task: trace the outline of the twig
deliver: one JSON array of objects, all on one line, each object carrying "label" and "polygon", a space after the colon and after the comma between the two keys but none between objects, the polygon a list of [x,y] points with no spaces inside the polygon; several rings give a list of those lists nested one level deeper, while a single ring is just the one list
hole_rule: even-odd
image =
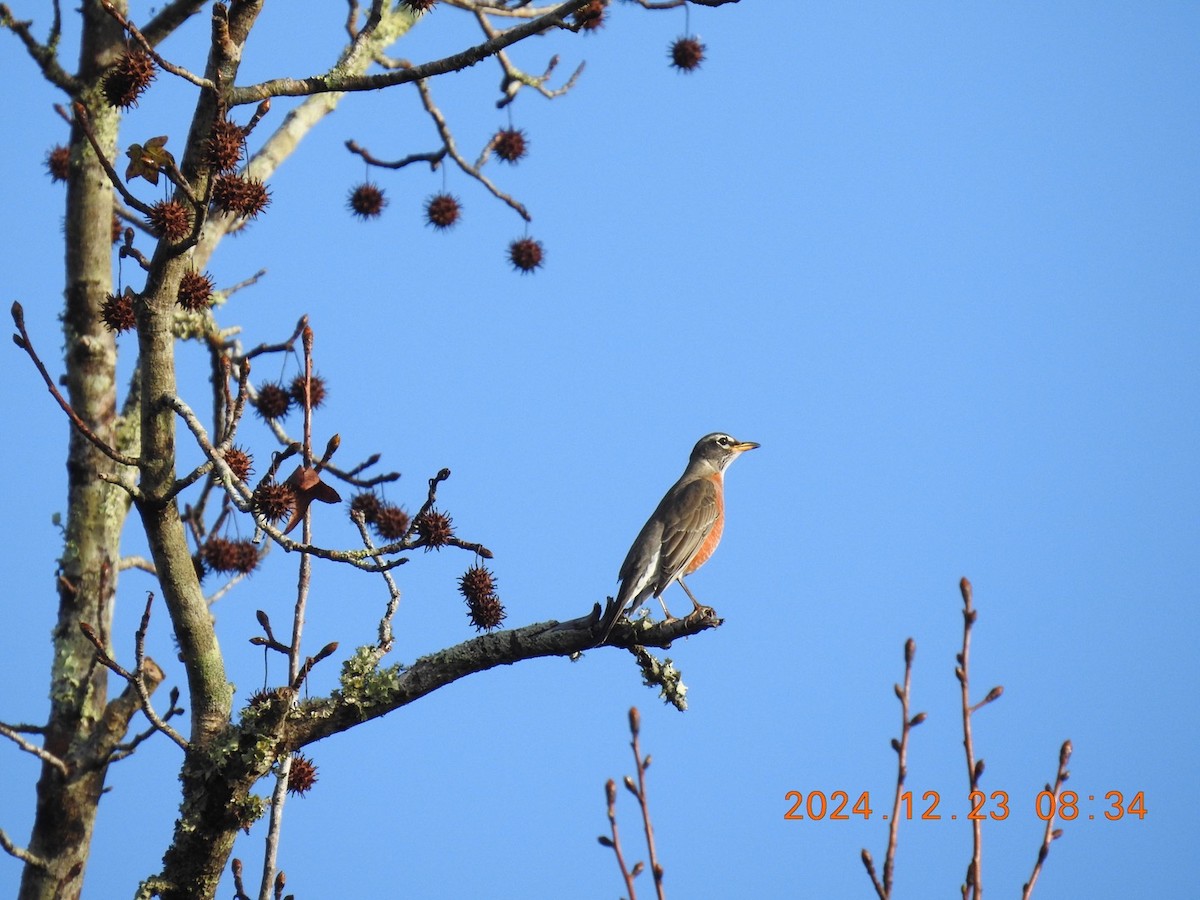
[{"label": "twig", "polygon": [[60,392],[33,347],[25,326],[23,308],[19,302],[13,302],[11,313],[18,332],[13,338],[15,344],[27,353],[42,377],[49,391],[75,427],[84,437],[106,456],[120,465],[135,467],[139,466],[139,460],[119,453],[91,430]]},{"label": "twig", "polygon": [[502,191],[475,166],[468,162],[459,152],[446,120],[433,100],[432,95],[425,81],[421,80],[416,83],[423,105],[436,127],[448,153],[464,173],[480,182],[489,192],[512,208],[527,222],[531,221],[531,217],[524,205]]},{"label": "twig", "polygon": [[29,865],[44,871],[49,871],[49,863],[45,860],[26,849],[14,844],[5,832],[0,828],[0,846],[5,852]]},{"label": "twig", "polygon": [[230,106],[239,105],[275,96],[304,96],[327,92],[347,92],[375,90],[464,69],[528,37],[557,28],[572,29],[565,19],[592,0],[567,0],[546,14],[500,33],[497,37],[449,56],[405,69],[369,75],[344,74],[334,69],[322,75],[298,79],[278,78],[230,91]]},{"label": "twig", "polygon": [[292,335],[286,341],[271,344],[263,343],[238,357],[236,362],[248,360],[265,353],[288,352],[295,352],[295,343],[301,336],[308,323],[307,315],[300,318]]},{"label": "twig", "polygon": [[235,891],[234,900],[251,900],[251,898],[246,894],[242,878],[243,870],[243,865],[241,859],[235,857],[231,863],[231,870],[233,875]]},{"label": "twig", "polygon": [[658,859],[646,792],[645,773],[650,764],[651,756],[642,757],[639,744],[640,714],[636,707],[631,707],[629,714],[629,721],[632,737],[631,746],[635,759],[637,774],[637,787],[635,791],[627,776],[625,782],[626,786],[637,798],[641,808],[650,866],[655,885],[658,900],[665,900],[663,881],[664,870]]},{"label": "twig", "polygon": [[1051,843],[1062,835],[1062,830],[1052,828],[1057,812],[1060,789],[1069,777],[1068,763],[1073,749],[1069,739],[1061,745],[1057,774],[1053,787],[1047,784],[1045,789],[1053,795],[1055,802],[1054,813],[1047,819],[1042,841],[1030,879],[1023,887],[1022,900],[1027,900],[1031,896],[1044,862],[1048,855]]},{"label": "twig", "polygon": [[100,5],[151,57],[160,68],[185,80],[202,89],[216,91],[216,86],[209,80],[196,75],[186,69],[170,63],[157,53],[150,42],[142,32],[122,15],[108,0],[100,0]]},{"label": "twig", "polygon": [[103,643],[93,627],[89,624],[81,621],[79,625],[80,630],[96,649],[97,653],[96,658],[101,664],[129,682],[136,692],[143,712],[155,728],[166,735],[185,751],[189,749],[189,743],[155,711],[152,705],[145,681],[146,666],[155,664],[144,656],[144,646],[154,594],[150,592],[138,629],[135,633],[135,668],[133,672],[127,670],[110,657]]},{"label": "twig", "polygon": [[[138,746],[157,732],[157,727],[153,726],[135,735],[130,741],[116,745],[108,759],[109,762],[116,762],[129,757],[135,752]],[[178,687],[173,687],[170,692],[169,699],[169,709],[162,715],[162,719],[165,723],[172,718],[183,713],[183,708],[178,705],[180,694]]]},{"label": "twig", "polygon": [[[392,621],[400,603],[401,594],[389,571],[381,572],[389,593],[389,599],[378,628],[379,640],[371,654],[377,664],[391,649],[394,642],[392,627]],[[369,550],[375,551],[374,543],[361,511],[355,510],[351,513],[351,519],[359,531],[365,547]],[[374,557],[378,563],[378,558]]]},{"label": "twig", "polygon": [[715,8],[730,3],[737,3],[741,0],[631,0],[647,10],[663,10],[677,8],[688,3],[695,5]]},{"label": "twig", "polygon": [[61,19],[56,1],[54,19],[49,39],[45,44],[38,42],[30,32],[31,21],[17,21],[7,4],[0,4],[0,27],[6,27],[20,39],[32,59],[36,62],[45,78],[71,96],[75,96],[81,89],[80,82],[63,69],[54,50],[58,40]]},{"label": "twig", "polygon": [[641,872],[642,864],[638,861],[632,872],[626,865],[620,840],[615,811],[616,791],[616,785],[614,780],[610,778],[606,783],[605,788],[607,807],[607,813],[610,824],[611,838],[602,835],[598,838],[600,845],[613,848],[619,868],[629,894],[628,900],[636,900],[636,894],[634,886],[634,878]]},{"label": "twig", "polygon": [[54,767],[65,777],[69,777],[70,769],[62,759],[41,747],[35,745],[21,737],[16,730],[0,723],[0,736],[7,737],[16,744],[18,748],[40,759],[45,763]]},{"label": "twig", "polygon": [[436,171],[447,152],[445,147],[437,151],[412,154],[401,159],[393,161],[380,160],[352,139],[345,142],[345,146],[349,151],[358,155],[369,165],[381,168],[397,170],[418,162],[429,162],[432,170]]},{"label": "twig", "polygon": [[98,141],[91,123],[90,117],[85,106],[77,101],[71,105],[76,119],[82,129],[99,161],[113,186],[118,190],[127,205],[138,211],[143,215],[149,217],[153,209],[133,195],[113,167],[112,163],[105,155]]},{"label": "twig", "polygon": [[[496,102],[497,108],[504,108],[515,99],[520,86],[524,85],[535,89],[545,98],[552,99],[565,94],[573,88],[586,66],[582,61],[562,87],[552,90],[545,86],[559,63],[557,54],[551,58],[543,75],[539,77],[529,75],[512,64],[506,52],[498,50],[496,57],[504,74],[501,84],[502,98]],[[494,28],[488,16],[492,12],[476,8],[475,13],[476,19],[487,38],[495,38],[500,32]]]},{"label": "twig", "polygon": [[[969,675],[971,629],[977,618],[977,611],[972,605],[972,587],[968,579],[962,578],[960,582],[960,591],[964,600],[963,617],[964,622],[962,650],[956,656],[957,664],[955,674],[960,682],[964,740],[970,793],[978,792],[979,781],[984,771],[984,761],[975,757],[971,721],[972,713],[1001,696],[1003,688],[999,686],[993,688],[979,704],[970,704]],[[982,844],[982,817],[974,817],[972,821],[972,856],[968,866],[965,882],[961,889],[964,900],[982,898],[981,864]]]},{"label": "twig", "polygon": [[861,857],[880,900],[888,900],[892,894],[894,870],[900,818],[900,810],[907,773],[907,748],[911,729],[925,721],[926,715],[923,711],[910,718],[911,683],[912,665],[916,648],[914,639],[909,638],[904,646],[905,669],[903,683],[894,685],[894,691],[901,705],[902,726],[900,739],[892,739],[892,746],[898,757],[897,782],[889,828],[889,833],[884,862],[882,882],[877,878],[871,855],[864,847]]}]

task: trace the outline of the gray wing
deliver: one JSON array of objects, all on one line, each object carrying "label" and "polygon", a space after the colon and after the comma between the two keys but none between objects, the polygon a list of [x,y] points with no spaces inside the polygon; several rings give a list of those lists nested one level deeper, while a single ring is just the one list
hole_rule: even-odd
[{"label": "gray wing", "polygon": [[659,574],[653,596],[658,596],[681,574],[697,552],[714,524],[718,515],[717,488],[708,478],[702,478],[690,482],[666,497],[660,507],[662,514],[662,550],[659,562]]}]

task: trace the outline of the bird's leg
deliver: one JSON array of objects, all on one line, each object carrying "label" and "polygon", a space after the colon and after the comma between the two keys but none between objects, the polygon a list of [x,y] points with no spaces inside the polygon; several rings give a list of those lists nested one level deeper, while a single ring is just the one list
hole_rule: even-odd
[{"label": "bird's leg", "polygon": [[681,577],[677,580],[689,598],[693,603],[695,610],[699,611],[704,608],[696,599]]},{"label": "bird's leg", "polygon": [[670,613],[665,604],[665,602],[661,594],[660,594],[658,598],[663,609],[666,620],[674,619],[675,617]]}]

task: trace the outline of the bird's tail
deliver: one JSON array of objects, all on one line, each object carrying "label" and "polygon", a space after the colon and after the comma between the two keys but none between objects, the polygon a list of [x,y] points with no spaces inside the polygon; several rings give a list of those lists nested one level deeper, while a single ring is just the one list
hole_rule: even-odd
[{"label": "bird's tail", "polygon": [[601,618],[601,636],[597,642],[593,644],[593,648],[604,644],[608,639],[617,622],[620,618],[627,603],[622,600],[610,600]]}]

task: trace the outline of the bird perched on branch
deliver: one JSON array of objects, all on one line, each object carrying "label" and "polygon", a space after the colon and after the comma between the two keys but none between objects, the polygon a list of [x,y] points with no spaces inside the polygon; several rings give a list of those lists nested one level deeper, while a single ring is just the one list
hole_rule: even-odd
[{"label": "bird perched on branch", "polygon": [[641,530],[629,551],[619,573],[620,585],[616,600],[603,617],[601,644],[606,641],[622,613],[632,612],[653,596],[659,599],[667,619],[672,617],[661,596],[672,582],[677,580],[697,609],[702,608],[682,579],[702,566],[712,555],[720,541],[724,524],[724,471],[741,453],[761,446],[756,442],[739,441],[727,434],[718,432],[704,436],[695,445],[684,473],[665,495]]}]

